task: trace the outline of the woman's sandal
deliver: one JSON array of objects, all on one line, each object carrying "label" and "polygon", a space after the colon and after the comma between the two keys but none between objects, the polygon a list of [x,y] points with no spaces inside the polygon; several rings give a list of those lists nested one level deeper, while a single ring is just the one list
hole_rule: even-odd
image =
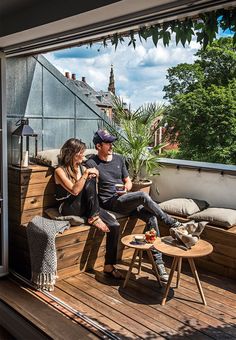
[{"label": "woman's sandal", "polygon": [[109,229],[105,223],[101,220],[101,219],[97,214],[97,216],[89,218],[88,221],[89,224],[96,227],[104,232],[109,232]]},{"label": "woman's sandal", "polygon": [[106,272],[108,271],[104,271],[104,273],[105,275],[110,277],[114,279],[121,280],[125,279],[124,278],[120,271],[119,271],[115,268],[113,268],[112,271]]}]

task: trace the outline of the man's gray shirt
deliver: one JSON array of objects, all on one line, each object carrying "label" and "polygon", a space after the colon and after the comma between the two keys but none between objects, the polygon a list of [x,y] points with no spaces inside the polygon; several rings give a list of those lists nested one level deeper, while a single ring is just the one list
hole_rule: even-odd
[{"label": "man's gray shirt", "polygon": [[116,194],[115,184],[123,184],[123,179],[129,177],[128,171],[126,167],[125,162],[122,156],[115,154],[112,155],[112,160],[107,162],[102,160],[96,155],[92,156],[86,163],[86,167],[90,168],[93,167],[97,168],[99,171],[98,190],[99,198],[102,203],[106,202],[114,196],[118,194]]}]

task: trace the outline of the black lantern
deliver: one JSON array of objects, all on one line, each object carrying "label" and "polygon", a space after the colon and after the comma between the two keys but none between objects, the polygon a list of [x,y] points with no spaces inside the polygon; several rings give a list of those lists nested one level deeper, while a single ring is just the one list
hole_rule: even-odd
[{"label": "black lantern", "polygon": [[[15,125],[19,127],[14,131],[12,133],[12,164],[16,166],[23,167],[28,167],[29,157],[32,156],[37,156],[37,138],[38,136],[34,131],[29,125],[29,122],[27,117],[26,119],[22,119],[17,122]],[[34,138],[34,146],[32,147],[29,142],[30,142],[30,138]],[[30,156],[30,152],[31,152],[33,148],[33,155],[31,154]]]}]

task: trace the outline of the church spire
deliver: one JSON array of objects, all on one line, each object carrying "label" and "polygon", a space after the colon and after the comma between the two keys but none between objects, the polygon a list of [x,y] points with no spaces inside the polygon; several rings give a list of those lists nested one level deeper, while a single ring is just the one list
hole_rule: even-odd
[{"label": "church spire", "polygon": [[111,63],[111,68],[109,82],[108,91],[112,92],[115,96],[115,86],[114,75],[113,70],[113,66]]}]

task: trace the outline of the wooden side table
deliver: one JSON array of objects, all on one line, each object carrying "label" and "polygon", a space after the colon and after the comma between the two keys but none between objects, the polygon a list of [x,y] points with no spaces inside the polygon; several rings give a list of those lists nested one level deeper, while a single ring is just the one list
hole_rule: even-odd
[{"label": "wooden side table", "polygon": [[154,273],[157,278],[160,285],[161,286],[162,286],[158,271],[154,260],[152,254],[151,249],[153,246],[153,244],[149,243],[138,244],[134,242],[133,241],[135,236],[139,235],[140,236],[145,236],[142,234],[132,234],[130,235],[124,236],[121,240],[122,244],[123,244],[128,247],[133,248],[134,248],[134,253],[127,273],[125,279],[123,286],[124,287],[125,287],[128,281],[137,256],[139,256],[138,273],[139,274],[140,273],[142,260],[143,251],[146,251],[150,262],[152,265]]},{"label": "wooden side table", "polygon": [[184,250],[177,247],[171,244],[165,243],[165,238],[166,240],[170,237],[162,237],[160,240],[160,238],[155,241],[154,246],[157,250],[169,256],[174,257],[172,264],[168,282],[167,283],[163,299],[161,305],[165,305],[166,300],[170,287],[176,267],[177,267],[177,282],[176,287],[177,289],[180,283],[180,278],[182,262],[182,258],[187,258],[193,275],[194,277],[200,294],[204,305],[207,305],[206,301],[195,265],[194,258],[205,256],[209,254],[213,251],[213,246],[208,242],[203,240],[199,240],[192,248],[188,250]]}]

